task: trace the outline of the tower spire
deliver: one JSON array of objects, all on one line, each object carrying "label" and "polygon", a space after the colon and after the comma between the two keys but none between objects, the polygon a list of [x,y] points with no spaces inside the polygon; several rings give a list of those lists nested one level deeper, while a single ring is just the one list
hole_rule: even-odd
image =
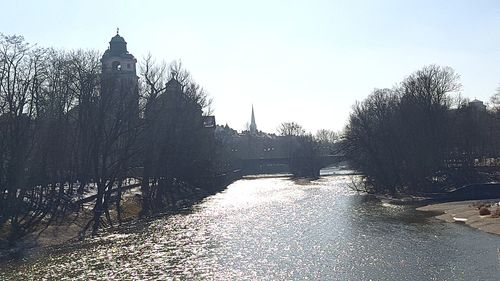
[{"label": "tower spire", "polygon": [[253,136],[254,135],[257,133],[257,127],[256,125],[254,111],[253,104],[252,104],[251,121],[250,126],[249,130],[250,128],[250,132]]}]

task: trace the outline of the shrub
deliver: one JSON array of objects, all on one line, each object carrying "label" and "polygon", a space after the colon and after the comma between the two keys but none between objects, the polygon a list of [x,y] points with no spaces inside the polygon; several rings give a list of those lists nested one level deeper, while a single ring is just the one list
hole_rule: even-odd
[{"label": "shrub", "polygon": [[479,210],[479,215],[483,215],[482,216],[486,215],[490,215],[491,213],[491,211],[486,207],[481,207]]}]

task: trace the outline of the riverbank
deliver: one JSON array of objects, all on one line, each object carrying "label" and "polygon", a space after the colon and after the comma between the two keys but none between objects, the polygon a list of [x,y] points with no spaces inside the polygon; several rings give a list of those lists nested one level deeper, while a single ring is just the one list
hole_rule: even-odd
[{"label": "riverbank", "polygon": [[[80,233],[84,226],[92,217],[92,210],[93,202],[84,202],[79,212],[74,213],[70,213],[63,219],[57,223],[53,223],[48,226],[42,226],[37,230],[28,234],[18,241],[14,245],[10,245],[6,239],[0,239],[0,261],[5,262],[9,260],[22,258],[23,256],[36,254],[43,252],[47,249],[73,243],[81,239]],[[185,192],[177,198],[176,202],[162,213],[149,217],[140,217],[142,198],[140,187],[135,187],[131,189],[125,189],[122,194],[122,214],[121,212],[122,223],[118,225],[116,210],[110,209],[110,215],[114,224],[108,225],[100,231],[104,232],[108,232],[116,230],[122,227],[127,227],[128,224],[150,219],[159,216],[165,216],[178,213],[182,210],[189,208],[198,202],[209,196],[222,191],[235,181],[241,178],[241,174],[236,172],[229,175],[222,175],[209,182],[203,189],[195,188],[189,192]]]},{"label": "riverbank", "polygon": [[493,214],[499,207],[500,198],[499,199],[481,200],[475,200],[441,203],[428,205],[417,208],[418,211],[442,213],[435,217],[446,222],[462,223],[485,232],[493,234],[500,235],[500,218],[494,217],[490,214],[481,216],[478,207],[482,204],[488,204],[492,205],[488,208]]},{"label": "riverbank", "polygon": [[[78,212],[68,213],[64,218],[46,225],[46,222],[42,223],[36,230],[26,235],[20,239],[13,245],[9,244],[7,239],[0,239],[0,260],[3,262],[8,260],[17,259],[30,255],[36,255],[43,252],[48,249],[75,242],[79,240],[81,231],[92,217],[92,206],[93,202],[85,202]],[[121,225],[117,221],[117,214],[115,209],[110,210],[110,215],[115,224],[109,225],[102,230],[105,231],[111,231],[139,219],[139,214],[141,206],[140,198],[136,195],[140,193],[140,188],[134,188],[123,191],[122,198],[122,202]]]}]

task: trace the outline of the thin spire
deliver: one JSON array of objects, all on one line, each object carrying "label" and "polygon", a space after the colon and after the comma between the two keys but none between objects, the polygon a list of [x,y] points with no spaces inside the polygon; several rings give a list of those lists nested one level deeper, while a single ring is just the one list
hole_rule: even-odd
[{"label": "thin spire", "polygon": [[119,27],[117,27],[117,32],[116,30],[118,36],[119,34]]},{"label": "thin spire", "polygon": [[256,134],[257,130],[257,126],[256,125],[254,111],[253,104],[252,104],[251,121],[250,126],[249,130],[250,128],[250,133],[252,134]]}]

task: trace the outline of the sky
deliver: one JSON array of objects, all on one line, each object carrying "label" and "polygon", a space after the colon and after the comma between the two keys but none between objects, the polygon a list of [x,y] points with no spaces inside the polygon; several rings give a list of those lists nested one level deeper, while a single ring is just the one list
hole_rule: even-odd
[{"label": "sky", "polygon": [[274,133],[281,122],[294,121],[313,133],[320,129],[343,130],[353,104],[364,99],[376,88],[390,88],[418,69],[430,64],[450,66],[461,76],[462,96],[487,102],[500,84],[500,1],[431,0],[327,1],[260,0],[244,1],[227,0],[141,1],[104,1],[100,0],[72,1],[63,0],[27,1],[0,1],[3,12],[0,18],[0,32],[7,35],[23,35],[26,41],[40,46],[64,49],[95,49],[104,52],[117,27],[127,42],[128,51],[140,61],[150,52],[158,61],[181,60],[193,77],[213,98],[217,123],[242,130],[249,121],[253,104],[258,129]]}]

